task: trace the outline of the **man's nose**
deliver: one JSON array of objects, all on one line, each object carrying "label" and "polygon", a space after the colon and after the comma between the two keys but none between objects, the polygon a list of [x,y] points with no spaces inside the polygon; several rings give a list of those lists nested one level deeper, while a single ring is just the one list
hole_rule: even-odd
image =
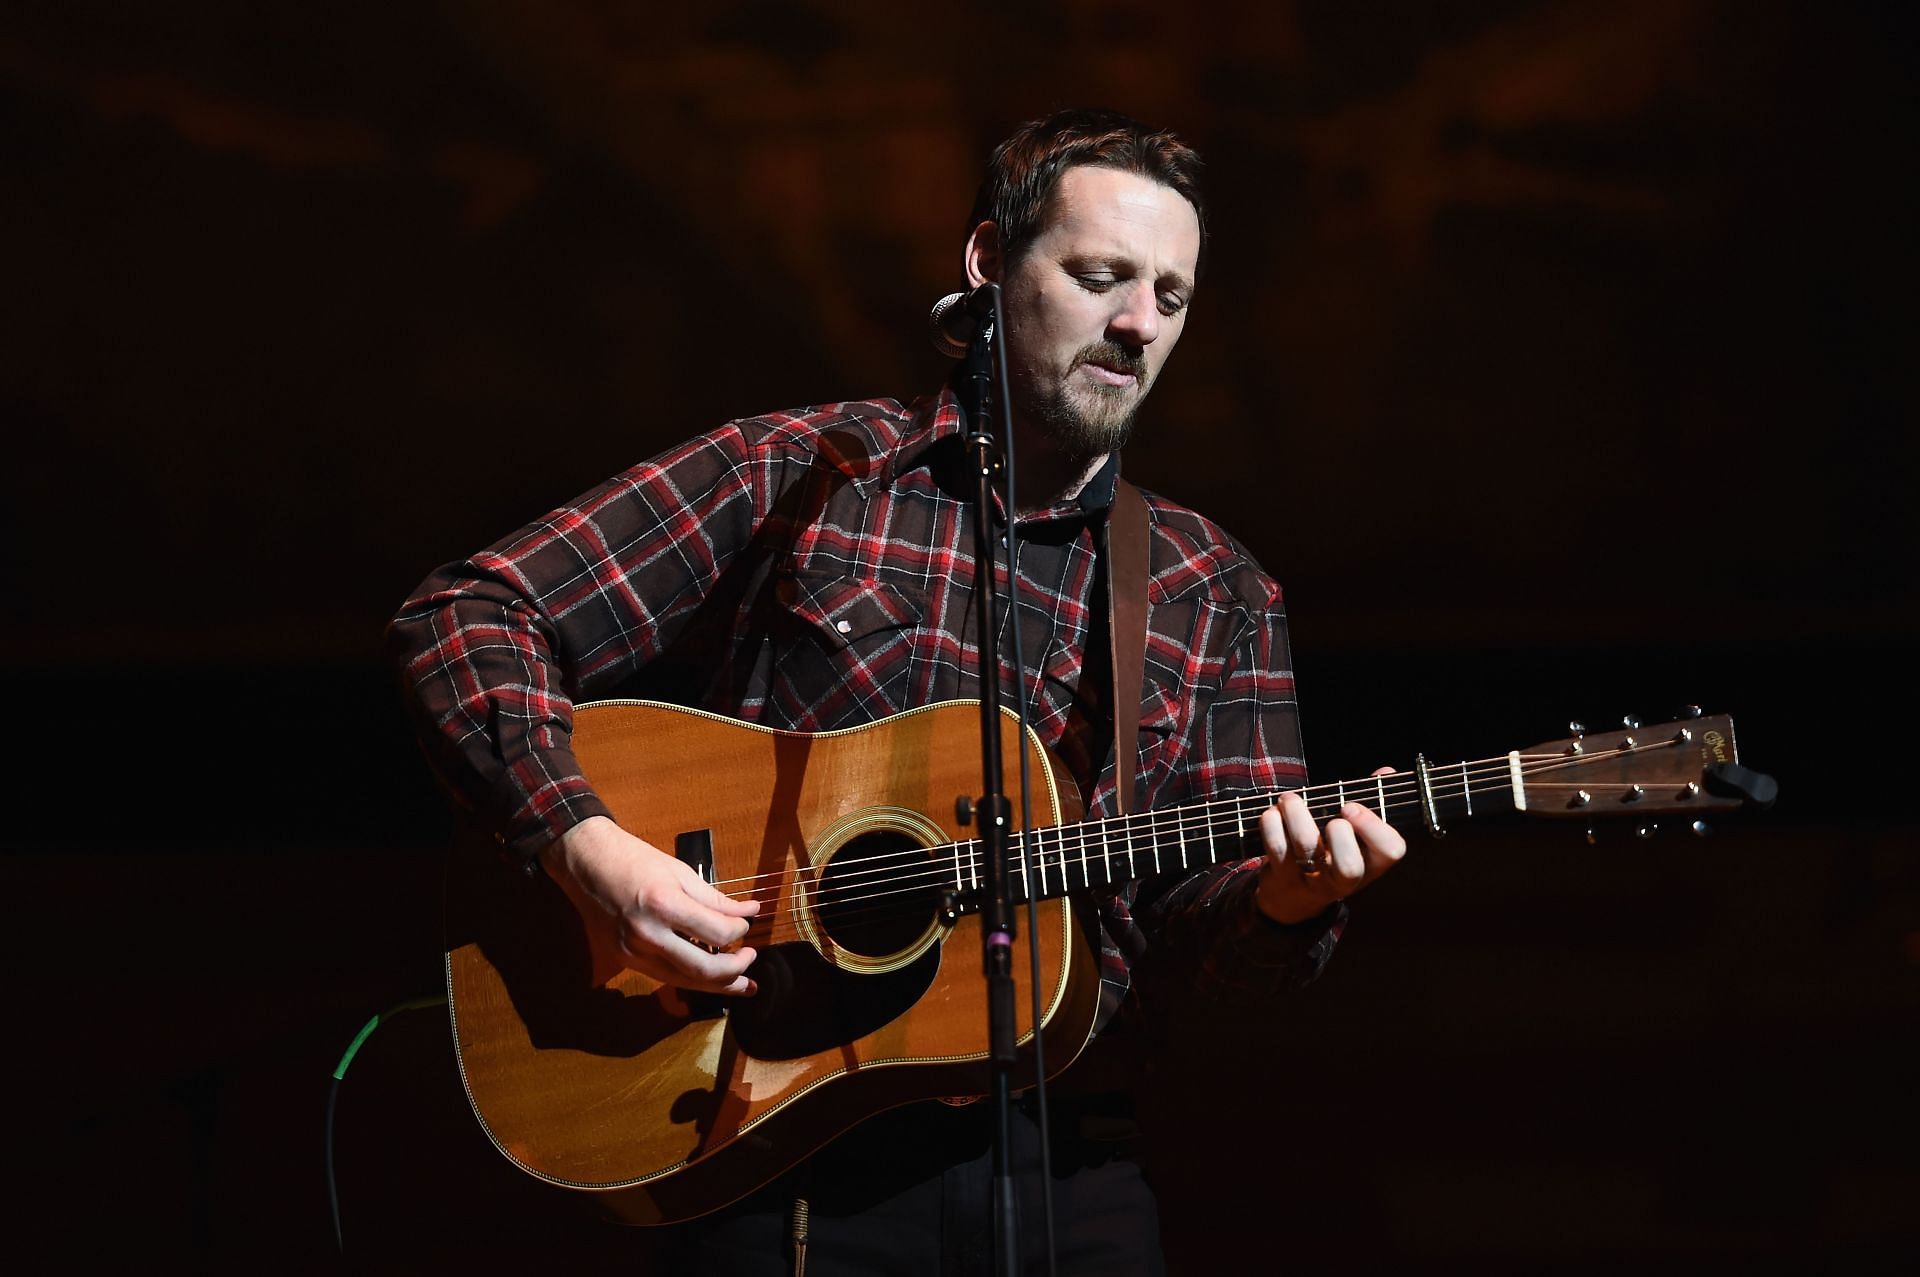
[{"label": "man's nose", "polygon": [[1139,281],[1121,292],[1121,305],[1109,319],[1108,335],[1115,340],[1137,347],[1145,347],[1157,339],[1161,318],[1154,289],[1145,281]]}]

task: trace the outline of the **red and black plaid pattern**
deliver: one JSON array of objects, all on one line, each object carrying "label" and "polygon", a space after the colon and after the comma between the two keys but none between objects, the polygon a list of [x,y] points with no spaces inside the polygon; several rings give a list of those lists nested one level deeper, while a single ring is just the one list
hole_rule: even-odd
[{"label": "red and black plaid pattern", "polygon": [[[634,467],[478,554],[430,574],[389,627],[410,702],[437,770],[462,803],[489,816],[510,848],[525,857],[602,807],[570,752],[572,704],[584,698],[639,694],[801,732],[846,728],[936,701],[977,695],[972,513],[961,452],[963,417],[950,391],[907,405],[888,400],[836,404],[738,421]],[[1293,787],[1305,781],[1286,624],[1278,587],[1220,527],[1192,512],[1150,494],[1150,626],[1138,745],[1138,806]],[[1078,502],[1022,519],[1018,530],[1019,634],[1033,728],[1063,757],[1096,814],[1114,807],[1102,555],[1111,472]],[[1096,901],[1107,1024],[1145,962],[1225,994],[1263,992],[1312,977],[1329,955],[1339,924],[1275,928],[1251,906],[1254,860],[1115,890]],[[995,566],[1004,689],[1016,670],[1004,556]]]}]

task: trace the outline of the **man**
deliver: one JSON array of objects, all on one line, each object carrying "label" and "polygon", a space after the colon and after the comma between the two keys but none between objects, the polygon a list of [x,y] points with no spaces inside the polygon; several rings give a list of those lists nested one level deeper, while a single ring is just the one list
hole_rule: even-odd
[{"label": "man", "polygon": [[[582,916],[640,972],[682,988],[744,998],[755,993],[755,948],[743,942],[759,906],[723,895],[683,862],[618,827],[583,777],[570,749],[571,704],[620,689],[798,731],[834,730],[979,690],[962,406],[951,388],[911,404],[869,400],[737,421],[632,469],[470,560],[435,572],[397,616],[391,632],[429,752],[455,794],[495,823],[504,846],[558,881]],[[965,279],[1002,288],[1015,460],[1020,626],[1003,628],[1003,678],[1026,680],[1034,729],[1061,754],[1095,813],[1115,810],[1105,625],[1106,514],[1133,419],[1181,337],[1200,281],[1206,240],[1197,155],[1173,136],[1108,111],[1068,111],[1024,125],[995,151],[965,239]],[[1344,900],[1399,860],[1405,844],[1378,816],[1353,804],[1320,827],[1291,793],[1264,814],[1247,859],[1131,885],[1084,903],[1083,920],[1102,957],[1101,1038],[1127,1044],[1170,1014],[1245,1015],[1319,971],[1344,921]],[[1137,807],[1296,787],[1304,778],[1280,590],[1223,530],[1197,514],[1150,495],[1149,639],[1136,753]],[[684,1237],[724,1271],[783,1271],[784,1202],[810,1199],[814,1271],[989,1271],[986,1115],[926,1103],[876,1117],[746,1202],[688,1228]],[[1087,1133],[1125,1106],[1087,1088],[1061,1105],[1053,1131],[1062,1271],[1159,1271],[1152,1196],[1126,1152]],[[1026,1112],[1012,1165],[1031,1168],[1040,1133]],[[1030,1254],[1041,1238],[1031,1210],[1020,1227]]]}]

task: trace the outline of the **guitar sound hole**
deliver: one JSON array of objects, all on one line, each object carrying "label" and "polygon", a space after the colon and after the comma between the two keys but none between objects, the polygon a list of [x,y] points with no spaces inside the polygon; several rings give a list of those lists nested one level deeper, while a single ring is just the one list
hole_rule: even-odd
[{"label": "guitar sound hole", "polygon": [[877,831],[856,836],[840,848],[825,866],[815,898],[816,914],[826,935],[835,946],[862,957],[883,958],[906,949],[924,935],[939,909],[943,884],[928,850],[897,831]]}]

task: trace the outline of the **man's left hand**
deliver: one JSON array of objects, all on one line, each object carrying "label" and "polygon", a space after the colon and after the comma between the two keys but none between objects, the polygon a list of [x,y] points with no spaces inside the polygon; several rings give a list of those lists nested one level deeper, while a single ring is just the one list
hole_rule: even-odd
[{"label": "man's left hand", "polygon": [[[1280,923],[1298,923],[1318,915],[1331,904],[1352,895],[1382,875],[1404,856],[1407,844],[1401,834],[1364,805],[1349,802],[1323,826],[1317,826],[1298,791],[1289,791],[1261,815],[1259,826],[1265,853],[1256,899],[1259,909]],[[1391,773],[1392,768],[1381,768],[1375,775]]]}]

